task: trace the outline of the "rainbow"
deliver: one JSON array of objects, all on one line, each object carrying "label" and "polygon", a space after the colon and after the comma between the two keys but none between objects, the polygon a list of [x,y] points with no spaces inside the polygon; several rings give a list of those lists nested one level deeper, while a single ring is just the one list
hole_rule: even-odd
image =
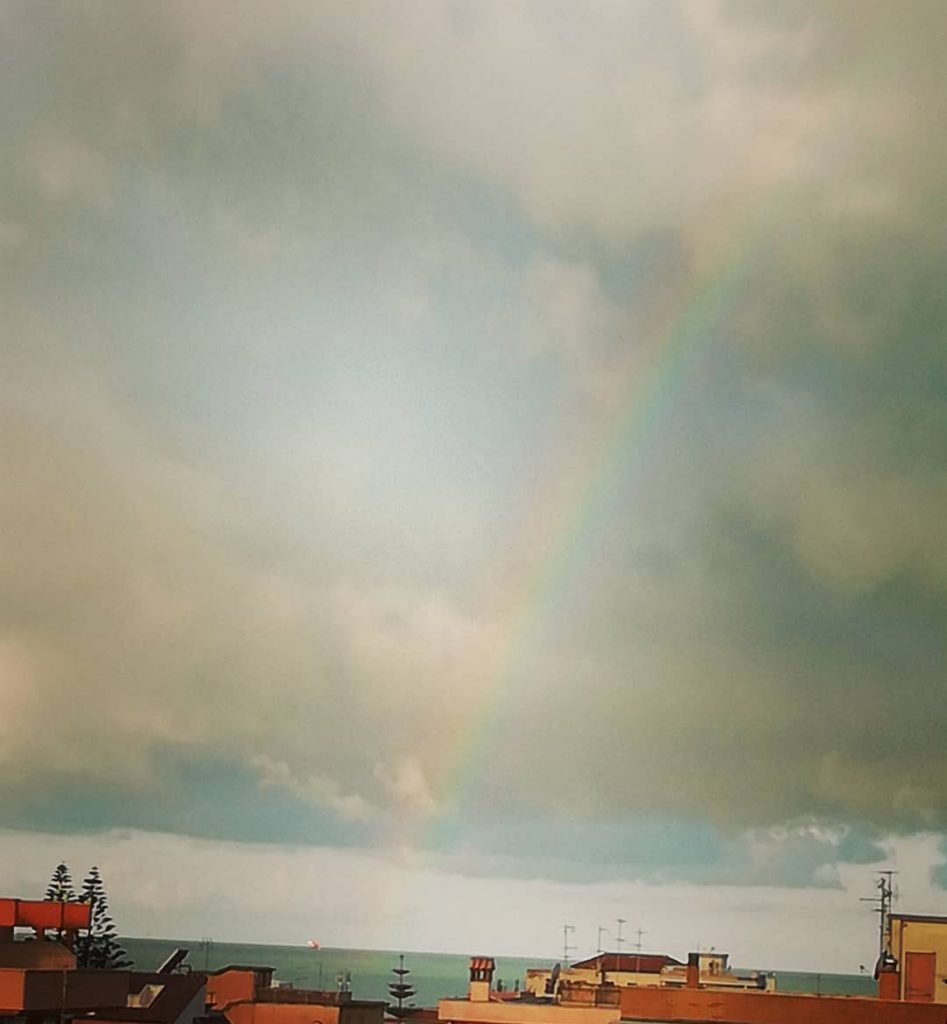
[{"label": "rainbow", "polygon": [[557,473],[537,495],[513,545],[511,563],[526,567],[502,589],[503,597],[495,604],[495,621],[502,623],[501,637],[484,664],[476,705],[452,751],[442,751],[440,788],[454,809],[462,807],[485,764],[507,739],[511,716],[505,714],[520,666],[539,649],[555,600],[583,562],[583,546],[606,517],[620,492],[619,481],[674,401],[687,370],[706,347],[714,329],[731,304],[758,249],[759,233],[723,214],[697,232],[697,269],[680,275],[659,299],[635,344],[620,357],[611,376],[606,400],[600,404],[584,433],[559,460]]}]

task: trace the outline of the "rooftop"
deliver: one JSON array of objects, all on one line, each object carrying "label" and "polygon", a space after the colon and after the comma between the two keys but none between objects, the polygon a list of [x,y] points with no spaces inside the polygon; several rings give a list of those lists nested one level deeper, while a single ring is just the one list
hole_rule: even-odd
[{"label": "rooftop", "polygon": [[659,973],[665,967],[672,966],[684,966],[682,962],[664,954],[636,953],[603,953],[587,959],[572,964],[572,968],[592,968],[609,972],[652,973]]}]

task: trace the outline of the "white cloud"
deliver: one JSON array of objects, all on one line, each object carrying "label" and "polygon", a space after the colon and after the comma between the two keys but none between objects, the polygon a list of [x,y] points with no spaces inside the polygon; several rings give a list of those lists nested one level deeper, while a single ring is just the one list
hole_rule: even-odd
[{"label": "white cloud", "polygon": [[358,793],[344,793],[336,780],[317,775],[295,776],[286,762],[277,760],[262,754],[252,758],[251,763],[260,773],[260,789],[275,788],[284,789],[305,803],[333,811],[346,820],[363,820],[371,816],[374,808]]},{"label": "white cloud", "polygon": [[[609,239],[655,223],[684,223],[704,208],[734,194],[749,197],[783,181],[787,174],[816,168],[820,130],[834,108],[833,97],[764,86],[751,69],[783,44],[783,38],[732,20],[708,5],[643,3],[634,5],[576,7],[490,2],[469,7],[461,17],[443,6],[416,6],[396,16],[384,5],[372,5],[310,25],[314,33],[333,36],[372,78],[394,117],[412,129],[424,143],[511,191],[535,220],[545,227],[590,226]],[[800,33],[794,44],[803,48],[807,38]]]},{"label": "white cloud", "polygon": [[430,815],[435,811],[437,806],[421,765],[416,757],[408,755],[399,758],[393,766],[380,763],[375,766],[374,774],[389,793],[398,807],[409,813],[421,815]]},{"label": "white cloud", "polygon": [[[728,950],[739,965],[768,969],[856,972],[858,963],[869,963],[875,946],[874,919],[858,898],[872,893],[872,867],[845,867],[842,890],[797,889],[596,883],[572,884],[492,878],[471,879],[418,865],[406,865],[361,851],[197,841],[166,835],[132,832],[87,836],[0,832],[0,887],[7,894],[28,897],[40,894],[53,867],[63,858],[79,878],[93,862],[102,870],[117,923],[124,934],[189,938],[212,933],[218,940],[303,944],[316,932],[323,945],[363,948],[471,951],[554,958],[563,920],[573,921],[580,955],[594,946],[597,926],[622,916],[646,931],[648,948],[679,956],[699,946]],[[947,911],[947,894],[930,886],[926,872],[942,858],[931,836],[914,840],[891,840],[889,865],[900,870],[901,910],[934,913]],[[450,939],[443,932],[444,907],[451,907]]]}]

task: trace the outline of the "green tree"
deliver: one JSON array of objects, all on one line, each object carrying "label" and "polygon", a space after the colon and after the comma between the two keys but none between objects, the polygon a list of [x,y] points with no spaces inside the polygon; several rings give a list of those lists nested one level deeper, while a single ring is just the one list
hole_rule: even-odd
[{"label": "green tree", "polygon": [[77,943],[77,963],[78,967],[101,969],[124,969],[132,966],[132,962],[119,942],[115,926],[109,912],[108,901],[103,881],[97,866],[93,866],[84,881],[80,901],[91,904],[90,926],[88,932]]},{"label": "green tree", "polygon": [[46,890],[44,897],[44,901],[67,902],[75,902],[78,898],[74,888],[69,870],[65,862],[60,862],[55,869]]},{"label": "green tree", "polygon": [[[75,902],[78,898],[74,888],[69,870],[65,862],[59,862],[53,873],[44,895],[44,901],[61,902]],[[53,934],[57,940],[61,940],[64,932],[60,929],[56,929]]]},{"label": "green tree", "polygon": [[396,976],[396,980],[388,985],[389,993],[392,1001],[388,1006],[388,1013],[399,1020],[409,1017],[416,1011],[415,1005],[405,1002],[417,994],[411,984],[406,981],[406,976],[412,972],[404,966],[404,957],[402,953],[399,957],[399,966],[392,969],[392,973]]}]

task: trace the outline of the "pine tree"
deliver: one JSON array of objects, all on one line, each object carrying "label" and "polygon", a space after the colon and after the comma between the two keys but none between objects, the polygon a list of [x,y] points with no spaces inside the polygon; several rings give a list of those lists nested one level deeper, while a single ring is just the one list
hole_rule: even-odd
[{"label": "pine tree", "polygon": [[91,905],[90,926],[86,935],[81,938],[77,945],[77,963],[78,967],[115,970],[131,967],[132,963],[119,941],[114,923],[109,913],[108,901],[104,885],[97,866],[92,866],[83,884],[81,901]]},{"label": "pine tree", "polygon": [[[68,867],[64,862],[59,862],[53,873],[44,895],[44,900],[54,902],[74,902],[78,900]],[[52,933],[57,940],[62,940],[64,936],[62,929],[57,929]]]},{"label": "pine tree", "polygon": [[60,862],[54,871],[44,896],[45,901],[74,902],[78,900],[68,867],[64,862]]},{"label": "pine tree", "polygon": [[416,994],[414,988],[404,980],[411,970],[404,968],[404,957],[402,953],[399,957],[399,966],[392,969],[392,973],[396,975],[397,980],[389,984],[388,989],[393,1002],[388,1005],[388,1012],[399,1021],[412,1015],[416,1009],[414,1004],[405,1005],[405,1001],[411,998]]}]

